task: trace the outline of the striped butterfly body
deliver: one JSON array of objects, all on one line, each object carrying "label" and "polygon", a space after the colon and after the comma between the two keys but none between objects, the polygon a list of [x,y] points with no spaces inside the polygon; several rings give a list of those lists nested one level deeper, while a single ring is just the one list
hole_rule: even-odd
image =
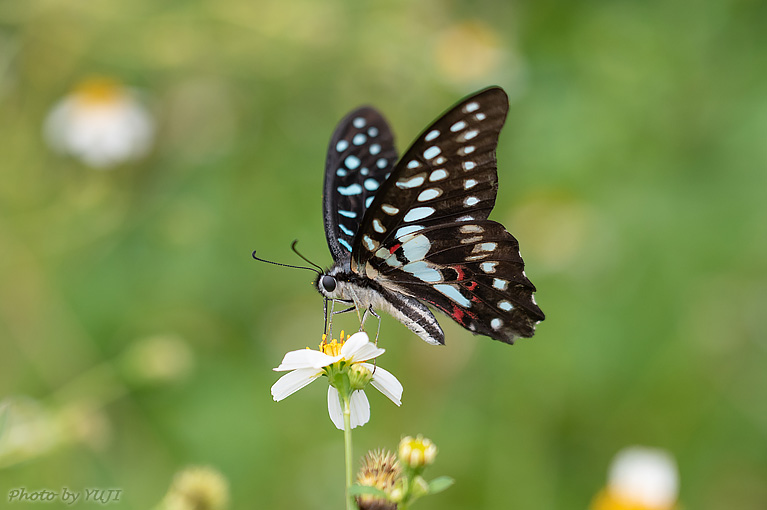
[{"label": "striped butterfly body", "polygon": [[388,312],[428,343],[444,345],[444,333],[427,304],[443,312],[466,329],[511,344],[516,337],[532,337],[535,325],[545,317],[533,298],[534,285],[526,278],[517,240],[500,224],[487,219],[495,203],[498,185],[495,150],[508,109],[508,98],[503,90],[494,86],[460,101],[420,134],[399,160],[391,131],[382,114],[367,106],[351,112],[337,126],[328,149],[324,187],[324,219],[326,236],[335,264],[316,279],[316,288],[326,298],[351,302],[364,313],[376,309]]}]

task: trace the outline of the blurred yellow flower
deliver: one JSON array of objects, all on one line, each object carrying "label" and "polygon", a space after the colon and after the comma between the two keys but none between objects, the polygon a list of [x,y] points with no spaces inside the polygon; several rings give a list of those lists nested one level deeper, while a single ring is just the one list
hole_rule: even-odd
[{"label": "blurred yellow flower", "polygon": [[155,335],[137,341],[130,345],[123,355],[122,362],[122,367],[126,375],[133,381],[145,383],[167,383],[181,380],[188,376],[193,369],[195,364],[194,355],[189,345],[182,339],[174,335]]},{"label": "blurred yellow flower", "polygon": [[176,474],[169,490],[159,507],[163,510],[223,510],[227,508],[229,503],[229,483],[218,470],[210,467],[192,466]]},{"label": "blurred yellow flower", "polygon": [[678,492],[678,473],[674,458],[665,450],[635,446],[624,449],[617,454],[610,467],[607,487],[598,493],[591,505],[590,510],[672,510],[676,508]]},{"label": "blurred yellow flower", "polygon": [[500,39],[491,27],[478,21],[466,21],[459,24],[454,25],[441,33],[437,39],[434,51],[439,70],[449,79],[454,81],[467,82],[483,79],[496,70],[501,62],[502,52],[502,45]]},{"label": "blurred yellow flower", "polygon": [[75,156],[91,167],[105,169],[123,162],[140,158],[149,151],[155,131],[155,122],[134,91],[127,88],[114,79],[99,77],[85,80],[70,94],[53,106],[44,123],[44,133],[46,141],[56,151]]}]

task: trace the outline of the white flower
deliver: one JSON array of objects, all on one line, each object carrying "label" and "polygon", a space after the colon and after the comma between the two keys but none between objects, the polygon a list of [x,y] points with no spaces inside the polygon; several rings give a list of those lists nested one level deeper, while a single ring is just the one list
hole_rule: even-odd
[{"label": "white flower", "polygon": [[128,160],[136,159],[146,154],[151,144],[155,129],[154,121],[135,93],[112,79],[104,78],[93,78],[83,82],[75,91],[58,102],[47,116],[44,126],[44,134],[47,141],[55,150],[75,156],[91,167],[106,168]]},{"label": "white flower", "polygon": [[678,470],[673,456],[664,450],[635,446],[621,450],[615,457],[610,467],[607,488],[601,493],[592,506],[594,510],[616,510],[626,508],[648,510],[669,510],[675,508],[678,495]]},{"label": "white flower", "polygon": [[[343,343],[343,331],[341,337],[342,344],[333,340],[329,343],[323,341],[319,351],[307,349],[288,352],[275,371],[289,371],[272,386],[271,391],[274,400],[279,401],[296,392],[324,374],[330,375],[332,371],[348,371],[355,364],[366,368],[372,375],[370,383],[396,404],[400,405],[403,388],[399,381],[389,372],[381,368],[365,362],[383,354],[386,351],[372,344],[364,331],[353,334]],[[368,400],[362,389],[356,389],[350,394],[351,428],[363,425],[370,420],[370,408]],[[343,430],[344,426],[342,409],[338,391],[332,384],[328,390],[328,408],[331,420],[337,428]]]}]

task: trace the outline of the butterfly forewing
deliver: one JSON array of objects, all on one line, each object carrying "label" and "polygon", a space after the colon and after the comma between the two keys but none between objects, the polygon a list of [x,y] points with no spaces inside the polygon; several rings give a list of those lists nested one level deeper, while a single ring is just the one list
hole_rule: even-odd
[{"label": "butterfly forewing", "polygon": [[374,196],[392,169],[397,157],[393,136],[387,122],[379,112],[369,107],[362,107],[350,113],[338,125],[330,142],[326,164],[324,190],[324,217],[326,237],[333,257],[336,261],[350,256],[354,236],[358,230],[366,210],[370,206]]},{"label": "butterfly forewing", "polygon": [[353,269],[360,271],[382,244],[391,244],[401,226],[428,226],[463,221],[486,219],[494,205],[497,191],[497,179],[495,151],[500,130],[504,123],[508,106],[507,95],[499,88],[490,88],[466,99],[444,114],[420,135],[397,164],[390,177],[378,192],[360,228],[360,235],[355,238]]}]

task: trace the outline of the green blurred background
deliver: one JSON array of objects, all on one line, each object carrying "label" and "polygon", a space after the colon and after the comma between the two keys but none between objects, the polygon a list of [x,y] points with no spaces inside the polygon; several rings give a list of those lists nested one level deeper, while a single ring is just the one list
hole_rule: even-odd
[{"label": "green blurred background", "polygon": [[[330,265],[320,212],[325,148],[337,120],[364,102],[381,108],[394,127],[400,152],[438,114],[463,96],[491,84],[503,85],[513,102],[498,150],[500,190],[493,215],[517,237],[546,317],[535,336],[511,347],[469,334],[442,316],[448,346],[429,347],[390,317],[381,323],[382,365],[399,377],[405,388],[401,409],[371,391],[372,421],[354,433],[355,458],[369,448],[395,446],[402,434],[423,433],[441,449],[428,475],[453,475],[455,486],[418,504],[425,509],[583,509],[604,483],[609,460],[623,446],[638,444],[667,448],[679,462],[682,504],[688,509],[767,509],[767,342],[763,331],[767,294],[767,4],[756,0],[531,2],[459,1],[387,2],[216,0],[69,2],[62,0],[2,1],[0,8],[0,399],[5,399],[5,431],[20,422],[27,425],[0,443],[0,498],[12,488],[122,488],[120,508],[145,510],[162,499],[175,472],[191,463],[216,466],[231,484],[232,508],[341,508],[343,479],[342,436],[328,420],[324,383],[311,386],[276,404],[268,391],[279,375],[271,371],[286,351],[318,344],[322,330],[322,301],[310,284],[311,274],[256,263],[249,253],[295,264],[289,245],[294,238],[313,261]],[[40,135],[46,113],[79,82],[90,75],[109,75],[143,91],[159,126],[150,156],[104,172],[51,152]],[[153,363],[169,371],[163,383],[145,374]],[[338,327],[355,328],[350,317],[337,320]]]}]

